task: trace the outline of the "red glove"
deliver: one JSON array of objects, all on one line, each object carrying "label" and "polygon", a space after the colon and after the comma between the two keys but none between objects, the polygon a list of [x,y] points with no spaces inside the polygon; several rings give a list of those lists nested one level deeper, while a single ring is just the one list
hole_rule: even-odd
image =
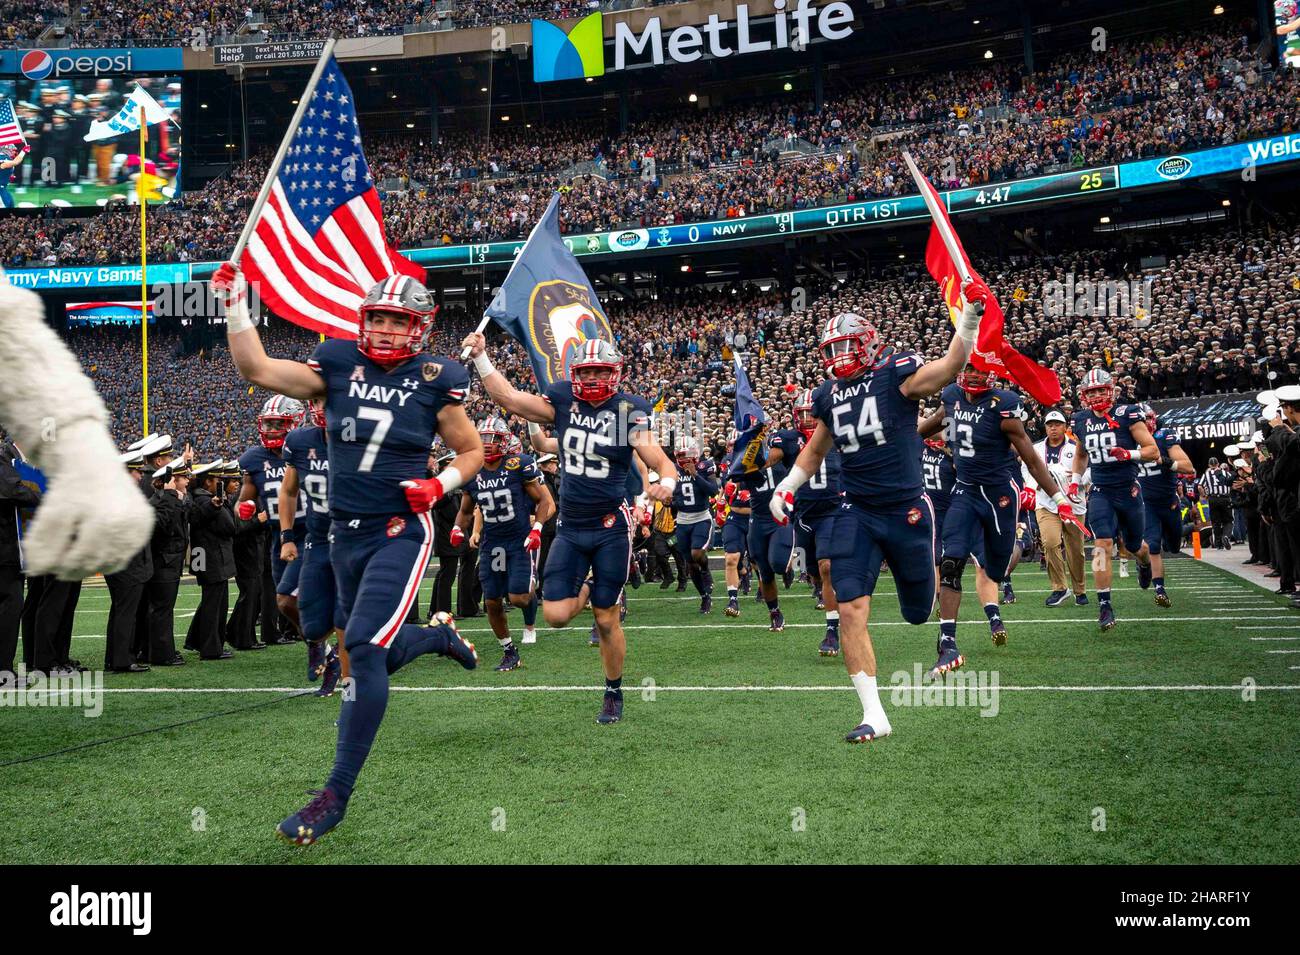
[{"label": "red glove", "polygon": [[1031,511],[1035,509],[1036,503],[1036,492],[1033,488],[1025,487],[1020,491],[1020,505],[1022,510]]},{"label": "red glove", "polygon": [[750,491],[746,489],[742,489],[738,492],[737,499],[737,503],[743,506],[748,504],[750,500]]},{"label": "red glove", "polygon": [[223,301],[228,305],[242,297],[243,293],[241,288],[238,296],[231,296],[239,282],[241,272],[234,263],[224,262],[210,280],[211,286],[222,294]]},{"label": "red glove", "polygon": [[991,296],[991,291],[983,280],[973,277],[961,290],[962,295],[966,302],[986,305]]},{"label": "red glove", "polygon": [[737,486],[733,481],[728,481],[724,486],[724,494],[729,503],[737,492]]},{"label": "red glove", "polygon": [[1129,461],[1133,456],[1131,452],[1127,449],[1119,447],[1113,447],[1108,449],[1108,453],[1110,457],[1118,461]]},{"label": "red glove", "polygon": [[1079,494],[1079,484],[1077,480],[1072,480],[1067,489],[1066,492],[1067,497],[1073,500],[1078,498]]},{"label": "red glove", "polygon": [[535,525],[530,530],[526,538],[524,546],[525,551],[529,552],[538,551],[541,545],[541,527]]},{"label": "red glove", "polygon": [[794,496],[790,491],[774,491],[769,507],[770,512],[777,523],[782,526],[789,524],[791,512],[793,508]]},{"label": "red glove", "polygon": [[1057,513],[1060,519],[1064,522],[1069,523],[1079,528],[1085,539],[1092,539],[1093,535],[1091,533],[1074,513],[1068,502],[1062,502],[1057,505]]},{"label": "red glove", "polygon": [[252,519],[256,511],[256,503],[252,500],[244,500],[238,502],[236,510],[238,518],[246,521]]},{"label": "red glove", "polygon": [[450,542],[451,546],[456,547],[460,546],[466,539],[464,532],[458,525],[453,525],[450,534]]},{"label": "red glove", "polygon": [[444,493],[441,481],[437,478],[402,481],[401,484],[411,510],[415,513],[422,513],[427,511],[443,497]]},{"label": "red glove", "polygon": [[653,513],[651,508],[647,507],[643,511],[641,520],[642,524],[648,526],[652,523]]}]

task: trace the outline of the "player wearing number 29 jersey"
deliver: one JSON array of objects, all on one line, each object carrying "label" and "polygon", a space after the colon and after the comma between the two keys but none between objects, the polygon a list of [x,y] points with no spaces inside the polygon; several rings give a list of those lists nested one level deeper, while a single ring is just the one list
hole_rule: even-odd
[{"label": "player wearing number 29 jersey", "polygon": [[[297,590],[300,567],[296,561],[286,563],[281,557],[279,490],[284,478],[286,464],[283,449],[285,435],[272,447],[259,445],[248,448],[239,458],[239,465],[246,482],[255,486],[257,509],[266,512],[273,531],[270,549],[272,574],[277,593],[282,596],[293,595]],[[306,535],[307,498],[300,490],[293,523],[293,541],[301,548]]]},{"label": "player wearing number 29 jersey", "polygon": [[[330,554],[329,460],[325,428],[318,424],[291,430],[285,441],[285,460],[296,474],[298,487],[307,500],[306,533],[299,554],[299,622],[305,640],[311,645],[326,638],[334,628],[344,626],[340,615],[336,614],[336,588]],[[311,670],[326,664],[323,654],[313,654]],[[323,412],[315,410],[318,420],[323,420]]]}]

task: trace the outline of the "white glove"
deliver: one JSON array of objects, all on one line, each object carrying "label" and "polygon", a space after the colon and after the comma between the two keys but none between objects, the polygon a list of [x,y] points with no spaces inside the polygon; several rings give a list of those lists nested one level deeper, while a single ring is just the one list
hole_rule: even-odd
[{"label": "white glove", "polygon": [[793,508],[794,496],[791,492],[778,489],[773,494],[769,506],[770,511],[774,519],[778,524],[783,526],[789,523],[790,515]]}]

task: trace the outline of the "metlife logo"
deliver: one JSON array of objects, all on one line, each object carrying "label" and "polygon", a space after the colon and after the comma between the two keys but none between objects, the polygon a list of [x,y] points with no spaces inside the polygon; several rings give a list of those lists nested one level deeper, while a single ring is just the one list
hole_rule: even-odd
[{"label": "metlife logo", "polygon": [[649,18],[639,33],[624,20],[614,24],[612,61],[604,49],[603,20],[599,13],[590,14],[568,32],[548,21],[533,20],[534,80],[540,82],[589,77],[636,67],[695,62],[706,55],[719,58],[785,49],[802,50],[817,40],[842,40],[853,34],[854,11],[847,3],[837,0],[818,7],[814,0],[774,0],[775,13],[770,22],[751,19],[748,4],[737,4],[734,22],[713,14],[700,26],[685,25],[666,32],[659,16]]}]

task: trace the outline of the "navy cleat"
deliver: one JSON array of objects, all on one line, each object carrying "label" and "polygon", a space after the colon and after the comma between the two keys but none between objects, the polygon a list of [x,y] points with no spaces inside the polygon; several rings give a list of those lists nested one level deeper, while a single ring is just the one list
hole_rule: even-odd
[{"label": "navy cleat", "polygon": [[747,572],[740,576],[740,587],[742,595],[747,596],[750,594],[751,586],[751,574]]},{"label": "navy cleat", "polygon": [[815,609],[819,611],[825,611],[825,606],[821,588],[816,588],[813,593],[815,601]]},{"label": "navy cleat", "polygon": [[1155,604],[1159,607],[1168,608],[1172,607],[1172,601],[1164,588],[1157,588],[1155,596]]},{"label": "navy cleat", "polygon": [[712,610],[712,595],[707,593],[702,596],[699,611],[700,614],[709,614]]},{"label": "navy cleat", "polygon": [[1045,606],[1050,607],[1056,607],[1065,603],[1068,597],[1069,592],[1066,590],[1057,590],[1049,594],[1045,601]]},{"label": "navy cleat", "polygon": [[521,664],[519,652],[515,645],[512,643],[505,648],[502,661],[494,668],[496,672],[508,672],[519,668]]},{"label": "navy cleat", "polygon": [[795,576],[792,568],[787,568],[782,575],[782,580],[784,585],[784,589],[789,590],[794,582]]},{"label": "navy cleat", "polygon": [[621,695],[615,696],[606,694],[603,699],[602,706],[596,720],[599,725],[610,725],[621,720],[623,708],[623,700]]},{"label": "navy cleat", "polygon": [[1137,568],[1139,585],[1141,589],[1149,589],[1152,581],[1153,573],[1150,561],[1146,563],[1138,563]]},{"label": "navy cleat", "polygon": [[994,646],[1000,647],[1006,645],[1008,633],[1004,623],[999,616],[989,621],[992,642]]},{"label": "navy cleat", "polygon": [[1087,606],[1089,603],[1086,593],[1076,595],[1075,600],[1075,606]]},{"label": "navy cleat", "polygon": [[1100,628],[1103,632],[1111,630],[1118,624],[1111,603],[1106,603],[1101,606],[1099,621]]},{"label": "navy cleat", "polygon": [[840,645],[838,632],[832,630],[828,630],[824,639],[819,648],[819,655],[825,657],[834,657],[839,655],[840,651]]},{"label": "navy cleat", "polygon": [[964,658],[959,652],[955,644],[948,647],[940,647],[938,659],[934,665],[926,674],[929,679],[934,680],[947,673],[960,668],[965,662]]},{"label": "navy cleat", "polygon": [[740,617],[740,611],[738,598],[732,595],[728,600],[727,604],[724,610],[724,614],[729,617]]},{"label": "navy cleat", "polygon": [[853,729],[845,738],[846,742],[856,744],[868,742],[885,737],[890,734],[890,729],[879,733],[869,724],[863,723]]},{"label": "navy cleat", "polygon": [[307,805],[281,822],[277,828],[277,837],[296,845],[307,846],[316,842],[339,825],[343,819],[347,806],[329,789],[310,791],[314,797]]},{"label": "navy cleat", "polygon": [[785,628],[785,623],[782,611],[778,609],[770,610],[770,623],[769,630],[772,632],[783,632]]},{"label": "navy cleat", "polygon": [[321,640],[307,643],[308,656],[307,673],[307,682],[314,682],[319,679],[325,670],[327,654],[325,638]]},{"label": "navy cleat", "polygon": [[1003,582],[1003,587],[1001,599],[1001,604],[1008,605],[1016,603],[1016,597],[1011,582],[1008,580]]},{"label": "navy cleat", "polygon": [[329,647],[324,668],[322,683],[320,687],[316,692],[317,696],[322,698],[332,696],[336,688],[341,675],[341,656],[334,647]]},{"label": "navy cleat", "polygon": [[427,626],[434,628],[443,627],[448,631],[448,647],[446,655],[456,660],[467,670],[472,670],[476,668],[478,663],[478,657],[474,644],[465,639],[459,632],[454,623],[454,618],[450,613],[439,611],[430,616]]},{"label": "navy cleat", "polygon": [[588,645],[592,647],[598,647],[600,643],[598,630],[596,626],[593,625],[589,633]]}]

